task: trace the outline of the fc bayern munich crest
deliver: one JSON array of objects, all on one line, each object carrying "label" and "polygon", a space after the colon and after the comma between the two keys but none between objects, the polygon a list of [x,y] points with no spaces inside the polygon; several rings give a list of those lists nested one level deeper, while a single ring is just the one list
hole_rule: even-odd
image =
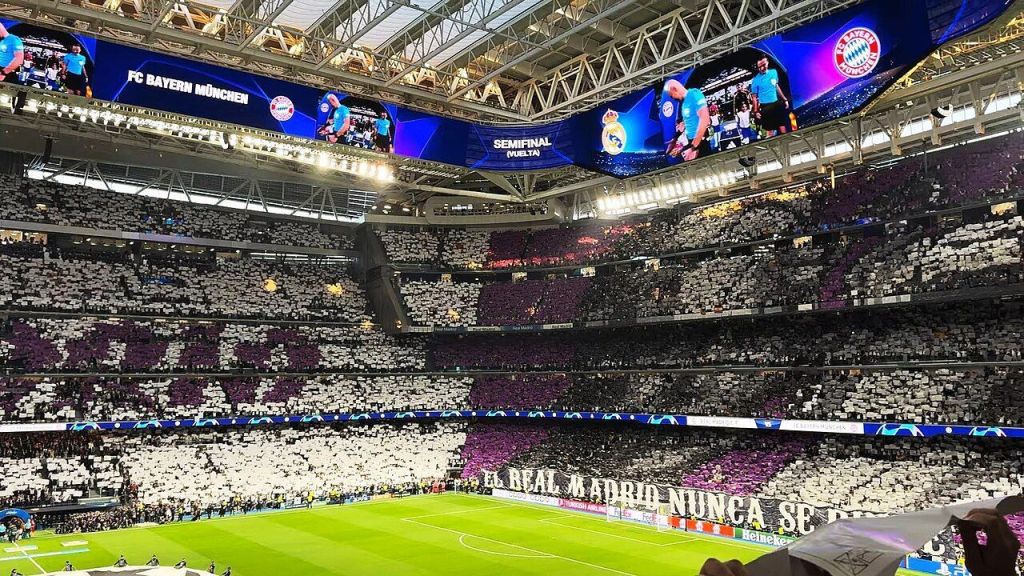
[{"label": "fc bayern munich crest", "polygon": [[270,111],[272,116],[279,121],[286,121],[291,119],[294,113],[294,106],[292,101],[286,96],[276,96],[270,103]]},{"label": "fc bayern munich crest", "polygon": [[865,76],[873,70],[879,61],[881,53],[880,41],[876,33],[868,28],[858,27],[849,30],[842,35],[835,45],[834,58],[837,69],[844,75],[851,78],[857,78]]}]

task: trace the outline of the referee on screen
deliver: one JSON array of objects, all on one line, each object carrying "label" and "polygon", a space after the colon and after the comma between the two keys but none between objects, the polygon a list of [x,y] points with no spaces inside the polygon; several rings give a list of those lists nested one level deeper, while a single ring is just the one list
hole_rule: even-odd
[{"label": "referee on screen", "polygon": [[81,96],[86,95],[88,79],[85,67],[86,63],[86,58],[81,52],[81,48],[78,44],[71,47],[71,51],[63,56],[61,63],[62,72],[65,79],[65,86],[68,93]]},{"label": "referee on screen", "polygon": [[388,153],[392,152],[391,138],[390,134],[391,124],[387,111],[384,111],[374,122],[375,126],[374,143],[375,148],[381,152]]},{"label": "referee on screen", "polygon": [[755,117],[760,119],[761,127],[765,129],[770,137],[778,133],[788,133],[790,102],[783,92],[779,82],[778,70],[769,68],[769,62],[767,57],[763,57],[757,61],[757,73],[751,82],[751,98]]}]

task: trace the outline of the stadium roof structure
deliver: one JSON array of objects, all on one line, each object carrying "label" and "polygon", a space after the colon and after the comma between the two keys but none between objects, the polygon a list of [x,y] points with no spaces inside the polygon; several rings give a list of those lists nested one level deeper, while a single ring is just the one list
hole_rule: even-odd
[{"label": "stadium roof structure", "polygon": [[347,91],[475,121],[520,123],[553,120],[593,106],[677,70],[741,46],[819,18],[860,0],[48,0],[8,0],[4,3],[31,9],[34,18],[83,28],[103,36],[265,74]]},{"label": "stadium roof structure", "polygon": [[[777,0],[645,0],[610,2],[459,0],[425,6],[425,0],[217,0],[213,6],[187,0],[1,0],[0,15],[68,28],[274,76],[347,90],[445,114],[492,122],[543,121],[576,112],[670,73],[857,2]],[[42,114],[0,117],[10,137],[0,140],[36,157],[32,165],[46,174],[98,178],[108,185],[124,180],[147,190],[154,187],[184,194],[198,190],[215,201],[242,202],[256,211],[337,221],[389,220],[371,210],[386,203],[414,209],[435,198],[536,206],[555,200],[565,218],[612,216],[671,206],[658,191],[693,189],[675,201],[699,202],[781,184],[1022,126],[1021,86],[1024,81],[1024,3],[1017,1],[993,24],[940,48],[860,112],[820,125],[647,175],[621,180],[575,166],[525,173],[499,173],[352,149],[344,150],[346,166],[377,164],[394,173],[386,182],[367,179],[354,171],[325,174],[322,168],[273,153],[274,146],[291,145],[288,137],[264,133],[268,151],[249,155],[173,130],[134,130]],[[223,131],[223,124],[139,109],[136,113],[156,123]],[[45,136],[57,140],[49,166],[41,160]],[[632,207],[613,211],[606,209],[609,199],[632,199]],[[954,110],[950,118],[936,119],[930,112],[940,105]],[[307,140],[297,143],[316,153],[322,143]],[[466,72],[445,72],[448,59]],[[741,170],[739,160],[755,162]],[[359,41],[376,43],[371,51]]]}]

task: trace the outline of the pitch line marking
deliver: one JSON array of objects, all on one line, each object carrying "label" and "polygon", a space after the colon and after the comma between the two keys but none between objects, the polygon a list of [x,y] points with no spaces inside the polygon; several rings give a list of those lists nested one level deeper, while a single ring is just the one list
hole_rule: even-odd
[{"label": "pitch line marking", "polygon": [[39,570],[39,574],[45,574],[47,571],[36,561],[34,557],[29,555],[24,549],[21,549],[21,554],[26,558]]},{"label": "pitch line marking", "polygon": [[465,540],[466,536],[475,537],[467,534],[464,534],[459,537],[459,543],[468,549],[483,553],[503,556],[512,557],[532,559],[554,558],[554,556],[543,552],[542,555],[531,555],[506,553],[491,551],[475,547],[466,543]]},{"label": "pitch line marking", "polygon": [[[747,550],[763,550],[766,546],[753,543],[737,542],[730,541],[723,537],[709,535],[698,532],[687,532],[694,539],[699,541],[712,542],[726,546],[730,546]],[[535,510],[550,509],[550,507],[540,504],[534,504],[530,505],[516,502],[510,502],[509,505]],[[474,499],[494,501],[496,497],[478,494],[464,494],[464,496]],[[575,513],[568,516],[586,518],[592,516],[584,512]]]},{"label": "pitch line marking", "polygon": [[632,541],[658,547],[663,547],[696,541],[697,539],[692,537],[686,538],[681,538],[676,541],[664,544],[660,544],[646,540],[586,528],[555,522],[554,520],[565,518],[578,518],[578,516],[570,515],[563,515],[550,518],[538,519],[539,522],[549,523],[557,526],[579,530],[601,535]]},{"label": "pitch line marking", "polygon": [[421,515],[404,518],[402,520],[413,520],[423,518],[460,514],[480,511],[498,509],[513,507],[508,504],[498,505],[485,507],[475,508],[464,510],[459,510],[446,512]]},{"label": "pitch line marking", "polygon": [[463,536],[467,536],[508,546],[525,550],[539,555],[534,558],[540,558],[542,554],[548,554],[550,558],[560,559],[597,569],[614,573],[624,576],[638,576],[634,574],[572,558],[549,553],[523,546],[485,537],[475,535],[444,527],[434,525],[422,522],[412,519],[404,518],[403,520],[419,525],[436,529]]},{"label": "pitch line marking", "polygon": [[[26,556],[30,561],[34,558],[70,555],[85,553],[91,551],[87,548],[81,548],[83,549],[65,550],[61,551],[43,552],[32,554]],[[0,556],[0,562],[4,562],[18,560],[22,560],[25,556]]]}]

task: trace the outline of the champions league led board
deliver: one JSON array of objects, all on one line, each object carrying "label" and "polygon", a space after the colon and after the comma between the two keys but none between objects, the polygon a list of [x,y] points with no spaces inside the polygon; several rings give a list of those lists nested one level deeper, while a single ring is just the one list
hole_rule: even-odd
[{"label": "champions league led board", "polygon": [[[870,0],[798,28],[763,40],[559,122],[527,126],[489,126],[443,117],[338,91],[329,91],[67,32],[9,20],[1,22],[23,44],[24,64],[3,80],[46,90],[66,91],[105,100],[403,156],[478,169],[509,172],[548,169],[572,164],[617,177],[630,177],[655,171],[839,118],[858,111],[942,43],[964,35],[993,20],[1009,6],[1010,0]],[[81,74],[64,74],[66,57]]]}]

